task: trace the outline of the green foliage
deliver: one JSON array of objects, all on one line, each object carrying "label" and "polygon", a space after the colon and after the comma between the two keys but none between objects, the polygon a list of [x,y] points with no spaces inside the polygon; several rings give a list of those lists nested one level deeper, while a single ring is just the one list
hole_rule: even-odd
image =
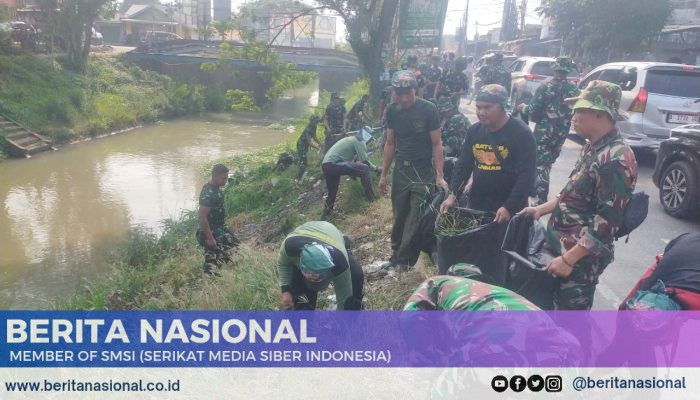
[{"label": "green foliage", "polygon": [[259,111],[260,109],[257,105],[253,96],[251,92],[241,90],[237,89],[230,89],[226,91],[225,97],[229,104],[232,111]]},{"label": "green foliage", "polygon": [[206,107],[206,100],[203,91],[203,86],[199,85],[175,84],[175,88],[171,93],[171,105],[174,113],[182,115],[182,114],[197,113],[204,111]]},{"label": "green foliage", "polygon": [[659,34],[672,12],[671,0],[618,0],[610,1],[586,0],[544,0],[538,10],[541,15],[554,18],[554,27],[561,35],[566,53],[583,58],[595,64],[616,60],[621,60],[633,57],[648,48],[651,41]]}]

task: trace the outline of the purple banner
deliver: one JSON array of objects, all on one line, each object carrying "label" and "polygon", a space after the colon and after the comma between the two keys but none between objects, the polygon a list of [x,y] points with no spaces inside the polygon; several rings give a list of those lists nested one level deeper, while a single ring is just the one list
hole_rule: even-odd
[{"label": "purple banner", "polygon": [[700,312],[614,311],[572,312],[518,311],[432,311],[410,312],[388,311],[333,312],[183,311],[123,312],[1,311],[2,337],[0,348],[0,367],[447,367],[700,367],[700,348],[696,344],[695,332],[700,332]]}]

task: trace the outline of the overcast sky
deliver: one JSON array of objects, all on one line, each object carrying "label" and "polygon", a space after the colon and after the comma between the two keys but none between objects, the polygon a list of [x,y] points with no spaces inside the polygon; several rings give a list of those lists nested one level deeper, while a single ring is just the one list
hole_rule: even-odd
[{"label": "overcast sky", "polygon": [[[468,34],[471,39],[476,31],[475,21],[479,23],[479,33],[484,33],[490,29],[499,26],[502,15],[504,0],[469,0],[469,13]],[[456,28],[460,23],[466,7],[467,0],[449,0],[448,9],[445,25],[444,34],[454,34]],[[540,0],[528,0],[527,23],[539,23],[540,19],[535,10],[540,4]],[[344,38],[344,26],[341,19],[338,17],[338,39]],[[232,0],[234,11],[247,0]],[[313,4],[313,0],[303,0],[304,3]],[[518,7],[520,6],[522,0],[516,0]]]}]

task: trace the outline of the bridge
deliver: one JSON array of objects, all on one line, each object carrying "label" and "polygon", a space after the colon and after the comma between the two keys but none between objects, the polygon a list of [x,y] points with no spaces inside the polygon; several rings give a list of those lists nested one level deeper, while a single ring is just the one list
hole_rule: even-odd
[{"label": "bridge", "polygon": [[[195,81],[206,85],[219,86],[223,85],[227,88],[251,91],[256,94],[256,98],[261,99],[267,89],[255,73],[266,68],[255,61],[238,59],[228,59],[228,71],[203,72],[200,68],[202,63],[219,62],[221,54],[219,47],[222,41],[173,40],[168,42],[156,43],[139,47],[128,53],[128,57],[145,67],[170,76],[177,80],[185,82]],[[363,72],[353,54],[332,49],[306,48],[282,46],[272,46],[273,51],[279,55],[282,61],[295,64],[297,70],[318,73],[320,90],[340,91],[361,77]],[[243,47],[242,43],[228,42],[232,47]]]}]

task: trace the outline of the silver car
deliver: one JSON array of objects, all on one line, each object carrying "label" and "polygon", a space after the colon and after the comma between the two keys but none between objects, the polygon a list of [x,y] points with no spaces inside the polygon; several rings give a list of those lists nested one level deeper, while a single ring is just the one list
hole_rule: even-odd
[{"label": "silver car", "polygon": [[657,148],[662,140],[670,138],[670,130],[683,124],[700,123],[700,104],[694,101],[700,98],[700,66],[651,62],[617,62],[602,65],[596,68],[583,78],[579,87],[583,88],[592,80],[602,80],[618,84],[622,90],[621,110],[629,114],[629,120],[618,123],[619,129],[629,144],[634,147]]},{"label": "silver car", "polygon": [[[512,79],[511,94],[511,104],[518,104],[522,102],[527,102],[533,97],[536,90],[539,86],[554,76],[552,67],[555,62],[555,58],[545,57],[519,57],[511,66],[511,75]],[[567,74],[567,79],[571,82],[577,84],[579,79],[579,71],[573,71]]]}]

